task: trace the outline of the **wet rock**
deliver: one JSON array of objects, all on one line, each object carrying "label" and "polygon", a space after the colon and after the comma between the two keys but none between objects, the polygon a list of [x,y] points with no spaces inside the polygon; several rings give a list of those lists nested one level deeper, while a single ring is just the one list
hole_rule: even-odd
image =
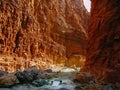
[{"label": "wet rock", "polygon": [[88,83],[93,84],[95,83],[95,80],[92,80]]},{"label": "wet rock", "polygon": [[32,67],[32,68],[27,69],[23,71],[24,75],[28,82],[30,82],[36,79],[38,74],[38,73],[41,71],[36,68],[36,67]]},{"label": "wet rock", "polygon": [[61,88],[59,89],[57,90],[69,90],[71,89],[63,88]]},{"label": "wet rock", "polygon": [[76,86],[75,89],[76,90],[81,90],[82,89],[82,85],[80,84]]},{"label": "wet rock", "polygon": [[3,76],[7,75],[8,73],[9,72],[1,71],[0,69],[0,77]]},{"label": "wet rock", "polygon": [[37,76],[40,71],[40,69],[39,71],[36,67],[32,67],[32,68],[27,69],[22,72],[18,71],[18,73],[17,71],[15,75],[16,75],[20,82],[31,82],[36,79],[37,79]]},{"label": "wet rock", "polygon": [[19,71],[17,72],[15,73],[17,74],[15,74],[19,81],[21,82],[25,82],[25,77],[23,72]]},{"label": "wet rock", "polygon": [[59,85],[63,84],[61,79]]},{"label": "wet rock", "polygon": [[38,73],[37,78],[38,79],[49,79],[53,77],[57,77],[55,76],[59,74],[57,72],[53,72],[52,69],[47,69],[43,71]]},{"label": "wet rock", "polygon": [[33,85],[39,87],[44,85],[48,85],[50,83],[48,81],[43,79],[38,79],[40,80],[36,80],[32,82]]},{"label": "wet rock", "polygon": [[107,85],[103,87],[103,90],[114,90],[112,86],[111,85]]},{"label": "wet rock", "polygon": [[79,72],[74,80],[74,82],[87,83],[92,82],[90,81],[94,80],[93,74],[92,76],[90,73],[84,72],[80,72],[80,74]]},{"label": "wet rock", "polygon": [[53,72],[52,69],[48,69],[44,70],[44,72],[51,73]]},{"label": "wet rock", "polygon": [[10,74],[0,77],[0,87],[8,87],[16,84],[20,82],[19,81],[15,75],[13,74]]},{"label": "wet rock", "polygon": [[39,74],[38,72],[37,78],[40,79],[49,79],[53,77],[53,73],[41,72]]},{"label": "wet rock", "polygon": [[31,67],[31,68],[24,70],[23,73],[27,72],[26,73],[28,72],[32,74],[33,75],[37,75],[39,74],[37,73],[42,72],[35,67]]},{"label": "wet rock", "polygon": [[116,88],[120,89],[120,83],[116,83],[115,86]]},{"label": "wet rock", "polygon": [[103,86],[99,84],[88,84],[83,87],[82,88],[81,90],[103,90]]}]

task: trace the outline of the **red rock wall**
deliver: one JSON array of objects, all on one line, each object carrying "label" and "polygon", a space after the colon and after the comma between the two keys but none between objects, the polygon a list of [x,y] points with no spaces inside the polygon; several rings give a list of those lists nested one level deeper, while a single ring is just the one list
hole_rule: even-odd
[{"label": "red rock wall", "polygon": [[65,59],[66,56],[69,57],[73,54],[80,54],[84,55],[85,53],[85,46],[87,39],[86,30],[88,25],[89,15],[84,6],[82,0],[0,0],[0,55],[15,55],[19,57],[29,58],[40,57],[43,55],[40,53],[44,53],[50,56],[55,60],[57,56],[60,60],[60,56],[61,57]]},{"label": "red rock wall", "polygon": [[120,81],[120,0],[92,0],[92,6],[91,13],[90,24],[88,32],[88,36],[87,53],[87,60],[84,69],[86,71],[88,71],[92,73],[98,78],[104,80],[108,82],[115,82]]}]

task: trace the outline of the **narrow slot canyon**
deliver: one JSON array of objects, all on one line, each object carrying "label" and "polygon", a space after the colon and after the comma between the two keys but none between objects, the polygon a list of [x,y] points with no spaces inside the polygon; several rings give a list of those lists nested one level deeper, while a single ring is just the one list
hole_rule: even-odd
[{"label": "narrow slot canyon", "polygon": [[120,90],[120,9],[120,0],[58,0],[0,0],[0,90]]}]

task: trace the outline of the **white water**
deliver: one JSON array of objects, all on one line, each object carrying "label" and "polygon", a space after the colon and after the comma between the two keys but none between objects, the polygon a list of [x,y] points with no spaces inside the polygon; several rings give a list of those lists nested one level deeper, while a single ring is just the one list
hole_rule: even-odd
[{"label": "white water", "polygon": [[[54,78],[53,80],[52,78],[53,84],[51,85],[47,85],[40,87],[43,89],[56,90],[61,88],[65,88],[70,90],[74,90],[75,86],[76,86],[71,80],[67,79],[62,79]],[[60,83],[60,81],[61,79],[63,84],[59,85]],[[51,82],[51,81],[50,80],[50,82]]]},{"label": "white water", "polygon": [[[11,87],[12,88],[0,88],[0,90],[57,90],[63,88],[70,90],[76,90],[74,89],[76,85],[74,85],[76,84],[72,82],[72,79],[75,74],[75,70],[71,68],[63,68],[57,76],[58,77],[53,77],[53,78],[49,80],[49,82],[50,84],[52,80],[53,82],[53,84],[51,85],[45,85],[41,87],[36,87],[32,85],[28,84],[19,85]],[[62,81],[62,84],[60,84],[60,81]]]}]

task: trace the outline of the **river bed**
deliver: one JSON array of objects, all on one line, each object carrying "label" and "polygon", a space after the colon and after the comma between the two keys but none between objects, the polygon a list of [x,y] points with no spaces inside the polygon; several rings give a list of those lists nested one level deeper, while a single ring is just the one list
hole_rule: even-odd
[{"label": "river bed", "polygon": [[77,71],[75,69],[69,68],[66,67],[66,68],[61,69],[59,73],[58,72],[57,76],[53,77],[50,79],[46,79],[46,80],[49,84],[48,85],[44,85],[40,87],[37,87],[31,84],[21,84],[13,86],[9,88],[0,88],[0,90],[75,90],[76,85],[73,81],[73,79]]}]

